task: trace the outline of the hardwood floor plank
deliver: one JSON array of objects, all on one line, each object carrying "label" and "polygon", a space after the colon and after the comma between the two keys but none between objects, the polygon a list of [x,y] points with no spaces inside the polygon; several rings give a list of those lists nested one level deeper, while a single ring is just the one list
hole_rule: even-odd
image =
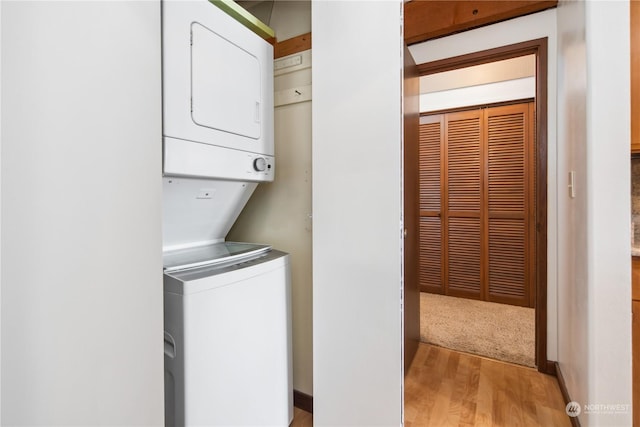
[{"label": "hardwood floor plank", "polygon": [[418,352],[405,380],[405,425],[409,427],[452,426],[468,427],[473,426],[570,426],[569,419],[564,410],[563,400],[555,378],[538,372],[534,369],[496,361],[421,343]]},{"label": "hardwood floor plank", "polygon": [[493,423],[493,418],[492,414],[493,410],[493,398],[492,396],[493,388],[491,384],[491,374],[482,369],[482,359],[478,366],[479,373],[478,374],[479,377],[478,392],[476,400],[476,413],[475,424],[479,426],[491,426]]},{"label": "hardwood floor plank", "polygon": [[538,414],[536,402],[545,400],[547,398],[545,394],[538,392],[544,388],[535,386],[539,381],[535,381],[535,377],[541,374],[534,370],[524,371],[524,373],[521,384],[522,390],[524,397],[523,404],[525,408],[525,421],[530,425],[535,423],[538,418]]},{"label": "hardwood floor plank", "polygon": [[540,422],[544,422],[545,424],[550,426],[554,425],[555,420],[553,415],[554,411],[548,407],[543,405],[537,404],[536,407],[536,412],[537,418]]},{"label": "hardwood floor plank", "polygon": [[430,412],[429,416],[427,419],[428,425],[437,425],[441,426],[450,425],[448,421],[449,413],[449,408],[451,401],[451,383],[443,382],[435,397],[435,404]]},{"label": "hardwood floor plank", "polygon": [[459,426],[474,426],[475,424],[476,408],[477,406],[475,402],[471,400],[464,400],[462,401]]},{"label": "hardwood floor plank", "polygon": [[508,369],[504,368],[504,379],[505,381],[503,386],[506,391],[506,394],[509,401],[508,414],[509,420],[509,424],[515,426],[524,426],[528,425],[525,420],[526,402],[526,394],[523,389],[522,382],[526,377],[522,370]]},{"label": "hardwood floor plank", "polygon": [[290,426],[291,427],[313,427],[313,415],[310,413],[296,407],[294,407],[294,418]]},{"label": "hardwood floor plank", "polygon": [[455,378],[457,374],[460,357],[460,353],[452,352],[447,356],[447,364],[445,372],[445,379],[451,380]]},{"label": "hardwood floor plank", "polygon": [[456,387],[454,399],[460,400],[460,420],[459,425],[465,426],[474,424],[476,412],[476,401],[478,392],[479,376],[479,370],[480,360],[464,354],[460,359],[458,375],[456,379],[458,387]]}]

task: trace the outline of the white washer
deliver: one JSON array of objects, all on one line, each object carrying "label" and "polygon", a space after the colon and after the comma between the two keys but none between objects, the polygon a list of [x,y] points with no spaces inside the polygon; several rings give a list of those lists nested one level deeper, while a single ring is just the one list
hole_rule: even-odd
[{"label": "white washer", "polygon": [[165,253],[164,296],[165,330],[165,420],[166,426],[288,426],[293,418],[291,329],[289,255],[266,246],[227,242]]}]

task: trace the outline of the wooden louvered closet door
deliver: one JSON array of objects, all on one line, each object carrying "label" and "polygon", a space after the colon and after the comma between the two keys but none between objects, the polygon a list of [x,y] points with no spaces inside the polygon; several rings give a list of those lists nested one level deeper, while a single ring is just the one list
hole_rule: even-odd
[{"label": "wooden louvered closet door", "polygon": [[533,143],[533,126],[529,122],[533,114],[532,103],[492,108],[486,109],[487,173],[488,214],[486,223],[488,258],[487,283],[487,300],[524,306],[534,306],[532,273],[534,269],[533,230],[533,190],[534,180]]},{"label": "wooden louvered closet door", "polygon": [[533,102],[521,104],[421,117],[420,134],[420,285],[422,291],[532,307],[534,303],[534,275],[535,270],[534,249],[534,171]]},{"label": "wooden louvered closet door", "polygon": [[444,138],[444,115],[433,115],[420,118],[420,142],[419,157],[420,191],[419,258],[419,275],[420,291],[445,294],[443,277],[442,226],[441,200],[442,188],[441,169],[442,163],[441,149]]},{"label": "wooden louvered closet door", "polygon": [[482,189],[483,179],[482,172],[482,110],[448,114],[445,117],[445,134],[444,143],[445,165],[443,169],[445,185],[443,193],[443,199],[445,208],[443,213],[445,234],[444,241],[445,288],[447,295],[476,298],[481,298],[483,269],[481,260],[482,252]]}]

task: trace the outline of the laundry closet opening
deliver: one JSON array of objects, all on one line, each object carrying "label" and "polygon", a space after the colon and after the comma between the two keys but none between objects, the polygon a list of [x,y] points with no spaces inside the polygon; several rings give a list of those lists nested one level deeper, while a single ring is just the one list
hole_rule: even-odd
[{"label": "laundry closet opening", "polygon": [[546,343],[546,38],[417,66],[420,72],[420,106],[419,285],[421,293],[421,341],[456,350],[532,367],[547,372]]}]

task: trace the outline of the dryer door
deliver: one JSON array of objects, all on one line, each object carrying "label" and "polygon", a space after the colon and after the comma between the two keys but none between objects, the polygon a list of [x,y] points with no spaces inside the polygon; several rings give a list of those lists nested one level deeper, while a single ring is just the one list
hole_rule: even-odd
[{"label": "dryer door", "polygon": [[[217,159],[225,164],[234,163],[221,148],[267,156],[273,156],[273,46],[208,1],[162,1],[163,103],[164,174],[208,176],[237,179],[220,172],[220,165],[211,164],[210,171],[203,171],[195,167],[189,169],[189,164],[205,159],[207,164]],[[240,171],[244,177],[247,168],[252,169],[253,156],[247,164],[230,164],[229,168]],[[267,180],[274,178],[264,176],[252,177],[248,179]]]},{"label": "dryer door", "polygon": [[213,30],[194,22],[191,26],[192,44],[191,49],[192,71],[191,75],[192,119],[198,125],[255,139],[259,139],[261,132],[261,119],[260,108],[262,103],[260,69],[260,63],[255,56],[222,37]]}]

